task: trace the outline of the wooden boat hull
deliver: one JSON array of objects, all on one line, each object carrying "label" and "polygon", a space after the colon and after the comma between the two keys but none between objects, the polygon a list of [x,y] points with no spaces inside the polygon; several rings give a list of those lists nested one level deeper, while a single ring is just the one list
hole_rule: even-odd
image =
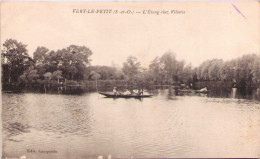
[{"label": "wooden boat hull", "polygon": [[190,90],[186,89],[188,90],[184,89],[178,89],[177,92],[180,93],[194,93],[194,90]]},{"label": "wooden boat hull", "polygon": [[210,93],[210,90],[206,91],[202,91],[196,90],[193,92],[198,93]]},{"label": "wooden boat hull", "polygon": [[210,93],[210,90],[205,91],[195,90],[190,90],[186,89],[188,90],[184,89],[179,89],[178,92],[181,93]]},{"label": "wooden boat hull", "polygon": [[106,96],[108,98],[148,98],[153,96],[151,95],[126,95],[120,94],[116,95],[109,93],[99,92],[99,94]]}]

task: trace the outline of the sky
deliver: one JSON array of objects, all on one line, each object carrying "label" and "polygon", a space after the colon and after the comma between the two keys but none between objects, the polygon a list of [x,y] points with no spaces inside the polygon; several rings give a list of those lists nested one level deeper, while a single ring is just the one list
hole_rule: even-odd
[{"label": "sky", "polygon": [[[250,53],[260,54],[260,19],[259,2],[255,1],[240,2],[236,1],[214,2],[126,2],[30,2],[1,2],[1,45],[7,39],[11,38],[28,45],[26,46],[31,57],[38,46],[44,46],[51,50],[56,50],[64,48],[72,44],[86,46],[93,51],[91,65],[105,65],[110,66],[113,64],[120,66],[131,55],[137,57],[143,67],[148,67],[150,63],[156,56],[160,56],[166,52],[171,51],[175,53],[178,60],[184,60],[187,64],[191,63],[193,66],[197,66],[206,60],[214,58],[220,58],[225,60],[229,60]],[[92,9],[97,10],[101,9],[124,10],[132,10],[141,14],[105,14],[73,13],[73,9]],[[171,14],[167,15],[159,14],[142,14],[144,10],[160,11],[183,10],[186,14]]]}]

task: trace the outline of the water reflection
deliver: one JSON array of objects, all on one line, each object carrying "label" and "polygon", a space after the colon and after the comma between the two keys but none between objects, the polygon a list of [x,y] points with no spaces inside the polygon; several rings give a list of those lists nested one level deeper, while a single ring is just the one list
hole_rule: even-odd
[{"label": "water reflection", "polygon": [[[142,88],[146,88],[147,92],[151,93],[156,95],[158,93],[156,91],[165,89],[169,91],[169,100],[173,95],[178,96],[193,96],[195,95],[200,96],[204,96],[218,98],[239,98],[256,100],[260,100],[260,90],[259,88],[249,87],[233,88],[225,87],[221,87],[221,85],[218,85],[210,88],[210,92],[205,95],[206,94],[191,93],[195,90],[178,91],[178,87],[174,86],[170,86],[169,85],[165,86],[142,86]],[[73,86],[51,87],[41,87],[37,86],[33,87],[19,88],[18,87],[16,91],[27,93],[35,93],[56,94],[81,95],[85,93],[92,92],[97,92],[98,89],[101,92],[112,92],[114,86],[108,86],[104,87],[98,86],[98,88],[95,86],[78,85],[77,86]],[[124,91],[127,87],[127,89],[131,90],[135,88],[135,86],[119,86],[116,88],[120,91]],[[15,90],[8,90],[8,88],[5,88],[5,91],[9,92],[13,92]]]},{"label": "water reflection", "polygon": [[[2,124],[3,134],[3,157],[18,157],[24,155],[33,158],[37,157],[46,158],[96,158],[100,155],[106,156],[111,155],[118,158],[126,157],[130,158],[131,156],[140,158],[145,157],[235,157],[259,157],[260,137],[260,105],[259,101],[242,99],[222,98],[214,98],[211,94],[177,95],[174,89],[151,89],[146,92],[155,95],[151,98],[145,98],[141,100],[135,99],[117,99],[105,98],[101,95],[95,92],[83,93],[79,95],[46,94],[38,93],[3,94]],[[27,153],[26,149],[33,149],[31,148],[43,150],[55,150],[59,153],[51,154]]]}]

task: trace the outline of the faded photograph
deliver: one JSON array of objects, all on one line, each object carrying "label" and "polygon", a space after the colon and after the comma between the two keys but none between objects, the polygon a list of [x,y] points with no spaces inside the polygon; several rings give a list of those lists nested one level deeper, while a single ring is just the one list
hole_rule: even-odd
[{"label": "faded photograph", "polygon": [[260,158],[260,152],[260,9],[258,1],[186,2],[29,2],[1,2],[1,66],[2,110],[1,114],[2,158],[39,159],[101,159],[124,158],[224,158]]}]

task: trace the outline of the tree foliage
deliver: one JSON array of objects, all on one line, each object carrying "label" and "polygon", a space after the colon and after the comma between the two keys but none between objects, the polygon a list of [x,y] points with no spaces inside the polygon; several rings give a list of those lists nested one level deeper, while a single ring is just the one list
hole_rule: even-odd
[{"label": "tree foliage", "polygon": [[242,80],[244,80],[248,82],[260,82],[260,70],[260,55],[253,54],[249,54],[229,61],[224,61],[220,59],[215,59],[206,61],[199,66],[196,70],[196,74],[198,78],[198,80],[212,80],[217,81],[215,80],[230,81],[235,81],[239,82]]},{"label": "tree foliage", "polygon": [[8,39],[4,42],[3,46],[3,50],[1,50],[2,66],[4,75],[5,75],[3,79],[3,83],[8,83],[17,82],[20,75],[22,75],[25,70],[32,64],[32,59],[29,57],[28,52],[25,45],[22,43],[12,39]]},{"label": "tree foliage", "polygon": [[178,61],[174,53],[170,51],[168,51],[160,57],[156,57],[151,63],[149,66],[149,71],[152,75],[153,79],[156,83],[170,83],[182,81],[184,79],[182,79],[184,75],[183,72],[185,64],[184,61]]},{"label": "tree foliage", "polygon": [[93,80],[93,78],[91,78],[91,72],[93,71],[99,74],[100,76],[99,80],[123,80],[125,77],[121,69],[115,67],[107,66],[89,66],[87,69],[87,74],[86,79],[89,80]]},{"label": "tree foliage", "polygon": [[[60,79],[68,80],[72,80],[76,81],[83,80],[84,76],[85,76],[87,67],[90,65],[90,58],[89,58],[92,54],[91,50],[84,46],[71,45],[63,49],[55,51],[51,50],[51,51],[45,47],[38,47],[34,53],[33,52],[34,57],[33,58],[35,62],[34,67],[38,76],[37,76],[39,83],[51,83],[59,82],[62,80]],[[22,79],[27,78],[27,80],[20,80],[20,82],[23,81],[30,81],[29,78],[30,76],[26,75],[31,72],[26,71],[24,75],[20,78]]]},{"label": "tree foliage", "polygon": [[140,72],[140,71],[141,66],[140,63],[137,58],[133,56],[129,56],[127,59],[127,61],[123,63],[123,67],[122,70],[125,75],[127,79],[132,80],[136,80],[137,77]]}]

